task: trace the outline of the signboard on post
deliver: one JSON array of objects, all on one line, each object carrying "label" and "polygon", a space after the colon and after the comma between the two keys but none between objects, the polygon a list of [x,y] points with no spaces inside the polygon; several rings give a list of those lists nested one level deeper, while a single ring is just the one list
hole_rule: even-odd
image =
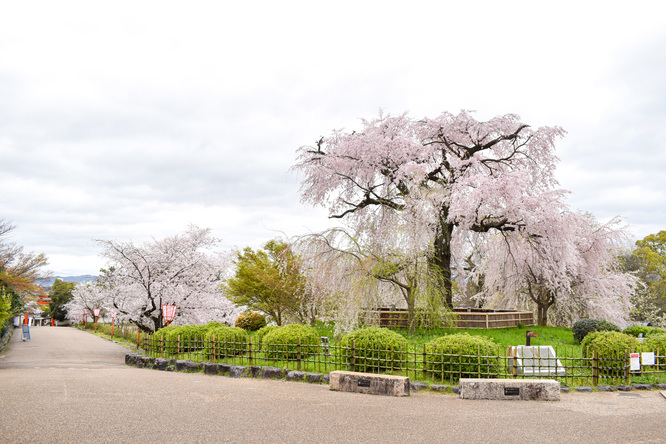
[{"label": "signboard on post", "polygon": [[23,324],[22,327],[22,341],[31,340],[30,338],[29,325],[27,324]]},{"label": "signboard on post", "polygon": [[638,353],[631,353],[630,356],[630,370],[633,371],[640,371],[641,367],[640,358],[640,354]]}]

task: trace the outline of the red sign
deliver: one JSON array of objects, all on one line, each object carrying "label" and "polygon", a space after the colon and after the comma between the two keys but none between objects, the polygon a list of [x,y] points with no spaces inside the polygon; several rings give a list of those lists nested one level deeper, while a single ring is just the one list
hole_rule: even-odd
[{"label": "red sign", "polygon": [[163,305],[162,307],[163,315],[164,319],[168,322],[172,322],[175,317],[177,306],[175,305]]}]

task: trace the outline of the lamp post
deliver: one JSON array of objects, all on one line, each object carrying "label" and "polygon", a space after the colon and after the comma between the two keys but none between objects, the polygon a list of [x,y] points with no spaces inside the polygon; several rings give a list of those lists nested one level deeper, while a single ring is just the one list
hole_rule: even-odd
[{"label": "lamp post", "polygon": [[170,322],[174,320],[177,308],[177,306],[175,305],[162,305],[162,313],[163,317],[167,322],[167,326],[169,326]]},{"label": "lamp post", "polygon": [[116,311],[112,311],[111,313],[112,323],[112,329],[111,331],[112,335],[112,339],[114,336],[114,325],[115,317],[117,316],[117,312]]}]

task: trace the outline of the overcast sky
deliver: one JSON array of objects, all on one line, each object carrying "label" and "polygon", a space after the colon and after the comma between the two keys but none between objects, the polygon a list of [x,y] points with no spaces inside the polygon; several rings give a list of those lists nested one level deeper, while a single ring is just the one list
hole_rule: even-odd
[{"label": "overcast sky", "polygon": [[224,248],[251,246],[256,248],[282,232],[293,236],[326,226],[326,212],[299,204],[299,177],[288,171],[295,161],[295,150],[338,128],[357,129],[361,117],[375,117],[380,108],[389,113],[408,111],[413,117],[436,116],[443,111],[476,110],[479,120],[514,112],[531,126],[560,125],[569,133],[557,146],[561,187],[570,190],[570,207],[591,212],[603,221],[620,214],[638,238],[666,228],[666,5],[662,1],[600,2],[329,1],[92,2],[0,1],[0,217],[17,225],[13,240],[30,251],[46,253],[55,275],[96,274],[104,264],[91,238],[144,241],[182,232],[191,223],[212,229]]}]

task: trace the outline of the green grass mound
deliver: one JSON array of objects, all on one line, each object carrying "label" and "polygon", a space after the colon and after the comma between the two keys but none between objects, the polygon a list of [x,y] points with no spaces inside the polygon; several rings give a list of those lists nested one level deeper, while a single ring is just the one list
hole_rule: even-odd
[{"label": "green grass mound", "polygon": [[355,371],[377,373],[386,371],[403,369],[410,343],[402,335],[386,328],[371,327],[357,330],[344,336],[341,341],[344,352],[344,362],[353,367]]},{"label": "green grass mound", "polygon": [[443,380],[457,380],[461,378],[497,378],[501,369],[499,357],[499,345],[491,339],[481,336],[475,336],[464,333],[458,333],[437,338],[426,344],[426,369],[433,377]]}]

